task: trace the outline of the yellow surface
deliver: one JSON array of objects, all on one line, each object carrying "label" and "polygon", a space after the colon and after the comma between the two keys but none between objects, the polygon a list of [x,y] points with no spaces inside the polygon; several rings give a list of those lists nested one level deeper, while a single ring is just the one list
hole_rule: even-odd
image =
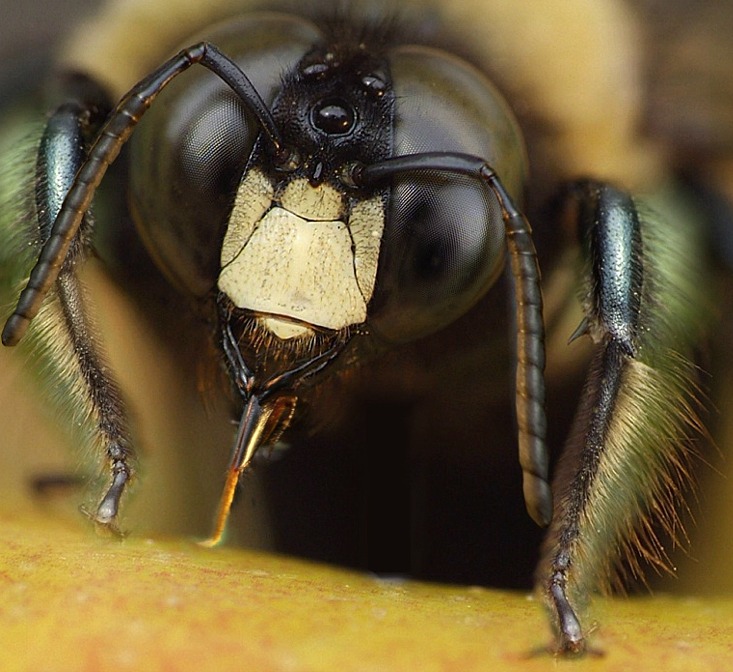
[{"label": "yellow surface", "polygon": [[549,636],[540,606],[525,595],[483,589],[381,581],[373,577],[278,556],[227,549],[205,550],[186,540],[171,541],[130,538],[120,541],[99,538],[84,524],[32,513],[0,513],[0,578],[3,598],[0,613],[0,670],[174,670],[178,671],[275,670],[418,670],[422,671],[547,670],[572,666],[572,670],[733,670],[733,599],[704,601],[666,598],[596,601],[593,614],[600,624],[593,635],[593,647],[602,653],[574,661],[557,660],[545,651]]}]

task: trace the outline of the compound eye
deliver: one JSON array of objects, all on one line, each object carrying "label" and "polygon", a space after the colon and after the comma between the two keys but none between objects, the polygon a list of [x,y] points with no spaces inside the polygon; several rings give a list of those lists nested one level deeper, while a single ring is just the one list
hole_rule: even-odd
[{"label": "compound eye", "polygon": [[392,192],[390,214],[383,240],[371,324],[374,331],[380,338],[389,342],[405,342],[432,332],[453,321],[467,310],[486,292],[502,269],[505,245],[504,231],[499,204],[483,186],[474,179],[466,176],[433,173],[397,179]]},{"label": "compound eye", "polygon": [[[370,325],[375,336],[387,342],[406,342],[440,329],[462,315],[488,290],[502,270],[505,254],[505,231],[501,207],[492,192],[478,178],[448,173],[417,172],[403,174],[393,181],[382,247],[375,294],[370,311]],[[396,100],[395,155],[429,152],[458,152],[482,157],[496,170],[510,194],[519,201],[526,173],[526,155],[520,130],[503,98],[481,73],[455,57],[433,49],[412,46],[395,49],[390,60]]]},{"label": "compound eye", "polygon": [[[158,97],[131,138],[131,201],[140,233],[156,263],[180,290],[202,297],[215,285],[219,272],[221,245],[236,191],[260,130],[258,123],[233,92],[217,77],[203,68],[193,68],[172,82]],[[292,69],[321,35],[315,26],[299,18],[276,13],[260,13],[220,24],[207,33],[190,38],[189,43],[207,39],[236,61],[267,103],[271,104],[279,90],[282,73]]]}]

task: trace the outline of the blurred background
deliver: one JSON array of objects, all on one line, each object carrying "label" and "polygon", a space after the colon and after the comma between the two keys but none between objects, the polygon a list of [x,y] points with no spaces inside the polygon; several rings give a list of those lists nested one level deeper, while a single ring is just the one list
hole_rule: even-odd
[{"label": "blurred background", "polygon": [[74,22],[100,4],[100,0],[62,0],[55,2],[48,0],[1,0],[0,5],[0,62],[3,77],[12,77],[11,72],[17,64],[22,64],[29,60],[41,60],[50,58],[50,52],[53,46]]}]

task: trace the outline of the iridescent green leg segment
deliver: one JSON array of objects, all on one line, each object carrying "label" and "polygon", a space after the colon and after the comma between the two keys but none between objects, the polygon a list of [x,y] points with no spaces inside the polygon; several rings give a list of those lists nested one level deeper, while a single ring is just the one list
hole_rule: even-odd
[{"label": "iridescent green leg segment", "polygon": [[[110,481],[107,491],[91,516],[97,523],[113,531],[121,497],[133,473],[133,454],[127,426],[126,414],[116,382],[112,378],[100,352],[85,307],[84,291],[77,274],[89,250],[92,224],[87,217],[74,237],[66,256],[57,262],[60,266],[54,292],[50,295],[29,335],[30,347],[34,348],[34,360],[44,369],[56,391],[53,401],[75,418],[76,440],[89,444],[106,457]],[[32,249],[39,250],[50,236],[53,224],[76,173],[86,158],[86,149],[108,110],[104,94],[87,78],[70,76],[62,80],[63,101],[48,119],[36,144],[35,174],[29,174],[27,178],[34,186],[28,191],[33,202],[28,214],[14,225],[25,230],[14,235],[16,240],[30,239]]]},{"label": "iridescent green leg segment", "polygon": [[612,581],[617,562],[625,559],[636,572],[639,556],[663,566],[667,556],[654,530],[651,512],[671,531],[678,525],[674,505],[686,474],[685,443],[695,423],[691,366],[686,360],[692,346],[691,269],[687,268],[681,236],[640,215],[637,205],[628,195],[609,185],[582,181],[568,188],[564,201],[564,215],[573,219],[582,242],[586,291],[584,298],[585,319],[572,338],[588,333],[596,347],[575,423],[555,475],[553,519],[538,572],[538,584],[553,619],[560,653],[580,653],[586,648],[585,634],[581,626],[581,612],[588,595]]}]

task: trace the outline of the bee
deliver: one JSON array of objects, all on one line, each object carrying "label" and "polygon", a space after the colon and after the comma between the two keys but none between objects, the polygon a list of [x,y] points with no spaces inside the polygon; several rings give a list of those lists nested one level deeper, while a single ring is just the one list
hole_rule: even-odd
[{"label": "bee", "polygon": [[[112,276],[159,318],[173,319],[173,338],[231,393],[237,427],[208,546],[222,541],[238,484],[260,450],[296,433],[298,420],[329,386],[354,385],[363,370],[398,388],[414,384],[429,401],[456,399],[464,378],[497,379],[511,360],[521,490],[529,517],[546,530],[535,584],[549,612],[558,651],[574,655],[587,649],[583,607],[592,592],[613,582],[619,563],[636,574],[640,558],[664,567],[668,560],[655,525],[676,536],[678,494],[687,481],[690,437],[699,431],[693,354],[705,328],[704,265],[695,210],[678,208],[660,146],[641,138],[636,23],[621,3],[578,4],[545,12],[529,5],[512,9],[484,0],[478,29],[473,4],[407,2],[400,17],[386,19],[382,8],[355,2],[312,11],[223,0],[207,4],[179,0],[177,7],[113,1],[75,35],[61,55],[49,112],[18,142],[7,140],[4,151],[25,171],[23,192],[3,197],[3,295],[11,307],[1,336],[5,346],[29,345],[33,366],[57,382],[54,403],[67,411],[70,432],[102,457],[106,483],[88,514],[97,526],[119,535],[120,508],[136,472],[135,433],[117,376],[106,363],[80,277],[89,256],[99,256]],[[469,318],[488,312],[495,322],[499,285],[507,287],[514,343],[477,370],[452,363],[444,335],[478,349],[494,338],[466,330]],[[545,381],[585,365],[587,370],[565,446],[550,477]],[[404,377],[390,368],[416,342],[431,348],[454,381],[436,390],[433,365]],[[587,62],[567,58],[553,37],[560,28],[594,46]],[[154,40],[130,42],[141,17]],[[483,445],[504,432],[497,426],[475,438]],[[326,394],[319,409],[336,413],[338,404]],[[577,365],[571,362],[578,340],[587,342]],[[442,402],[434,415],[442,421],[450,412]],[[4,137],[18,139],[11,123]]]}]

